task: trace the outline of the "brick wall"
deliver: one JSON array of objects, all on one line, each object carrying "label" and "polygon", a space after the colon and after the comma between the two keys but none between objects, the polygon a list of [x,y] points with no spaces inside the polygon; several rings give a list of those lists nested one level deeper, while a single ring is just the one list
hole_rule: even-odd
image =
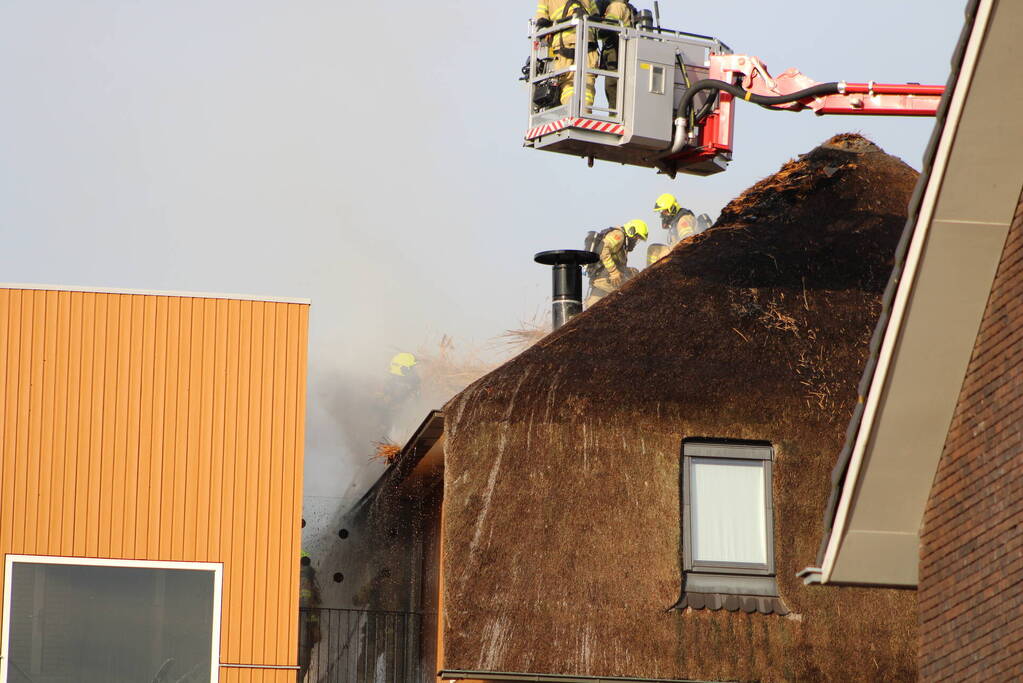
[{"label": "brick wall", "polygon": [[1019,680],[1023,675],[1023,452],[1023,220],[1023,200],[1011,228],[973,352],[924,517],[919,590],[920,643],[921,680]]}]

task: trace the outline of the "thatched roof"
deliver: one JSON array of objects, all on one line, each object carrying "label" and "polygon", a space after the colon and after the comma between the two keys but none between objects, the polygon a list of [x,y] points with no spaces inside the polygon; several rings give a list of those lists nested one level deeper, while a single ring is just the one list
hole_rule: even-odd
[{"label": "thatched roof", "polygon": [[[832,468],[856,397],[856,387],[917,173],[857,135],[842,135],[792,162],[727,205],[714,228],[683,243],[628,284],[528,350],[467,388],[446,406],[445,532],[445,669],[520,671],[585,675],[744,680],[888,678],[914,677],[914,594],[880,590],[804,588],[794,574],[813,561]],[[678,601],[680,586],[679,458],[684,437],[728,438],[771,442],[777,450],[774,483],[776,554],[779,587],[788,617],[699,609],[665,612]]]}]

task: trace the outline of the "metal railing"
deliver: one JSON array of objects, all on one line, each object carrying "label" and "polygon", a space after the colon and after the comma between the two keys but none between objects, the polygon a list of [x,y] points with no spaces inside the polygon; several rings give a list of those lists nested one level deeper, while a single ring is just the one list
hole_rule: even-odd
[{"label": "metal railing", "polygon": [[301,608],[299,623],[299,664],[298,683],[419,683],[424,680],[420,655],[422,635],[423,615],[414,613],[322,608]]},{"label": "metal railing", "polygon": [[[530,127],[566,116],[574,117],[583,116],[605,121],[621,121],[625,89],[623,80],[624,44],[629,40],[665,41],[687,45],[689,49],[703,49],[705,58],[697,60],[702,66],[710,53],[731,53],[730,48],[715,37],[661,28],[624,28],[620,24],[595,20],[581,14],[543,29],[537,29],[535,23],[531,23],[531,48],[528,74],[526,78],[530,91]],[[563,37],[574,33],[574,56],[570,65],[559,70],[554,69],[555,56],[552,51],[554,39],[559,34]],[[542,106],[537,104],[537,88],[548,83],[558,88],[572,84],[574,95],[563,104],[553,103]],[[605,50],[610,41],[617,43],[618,61],[609,69],[599,61],[596,67],[588,66],[587,55],[591,48]],[[601,97],[601,82],[618,84],[614,102],[607,102],[607,106],[597,106],[595,101]],[[595,102],[587,105],[585,98],[587,80],[594,80]]]},{"label": "metal railing", "polygon": [[[593,77],[595,94],[601,78],[620,82],[620,64],[612,70],[588,66],[587,59],[589,48],[597,45],[596,28],[601,28],[604,42],[610,34],[619,35],[623,29],[620,25],[595,22],[584,15],[556,24],[550,28],[535,30],[532,35],[532,46],[527,79],[530,89],[530,125],[536,122],[535,117],[540,113],[541,121],[564,116],[590,116],[609,121],[613,120],[621,109],[622,93],[620,88],[615,102],[609,102],[607,108],[585,103],[586,81]],[[541,107],[535,103],[537,86],[550,83],[559,90],[570,83],[574,89],[574,96],[564,104]],[[554,55],[551,50],[554,36],[575,33],[574,57],[570,66],[554,71]]]}]

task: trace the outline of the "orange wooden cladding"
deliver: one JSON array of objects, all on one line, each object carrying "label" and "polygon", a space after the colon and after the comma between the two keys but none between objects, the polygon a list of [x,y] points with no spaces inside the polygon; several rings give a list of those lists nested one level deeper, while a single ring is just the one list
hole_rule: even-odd
[{"label": "orange wooden cladding", "polygon": [[[303,304],[155,295],[0,289],[0,553],[224,563],[220,662],[230,664],[293,666],[296,662],[301,493],[307,351],[308,306]],[[221,681],[269,683],[295,681],[295,671],[223,668]]]}]

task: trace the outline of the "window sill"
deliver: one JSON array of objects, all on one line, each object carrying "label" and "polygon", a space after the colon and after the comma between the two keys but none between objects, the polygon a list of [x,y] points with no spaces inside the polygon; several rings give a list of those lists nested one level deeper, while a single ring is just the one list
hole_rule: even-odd
[{"label": "window sill", "polygon": [[730,594],[685,592],[671,610],[704,609],[715,611],[724,610],[730,612],[736,612],[768,614],[786,615],[790,612],[779,597],[742,595]]},{"label": "window sill", "polygon": [[694,609],[725,610],[731,612],[737,612],[786,615],[790,612],[778,595],[776,579],[774,575],[741,575],[711,572],[687,571],[684,576],[684,583],[681,597],[672,609],[679,610],[690,608]]}]

